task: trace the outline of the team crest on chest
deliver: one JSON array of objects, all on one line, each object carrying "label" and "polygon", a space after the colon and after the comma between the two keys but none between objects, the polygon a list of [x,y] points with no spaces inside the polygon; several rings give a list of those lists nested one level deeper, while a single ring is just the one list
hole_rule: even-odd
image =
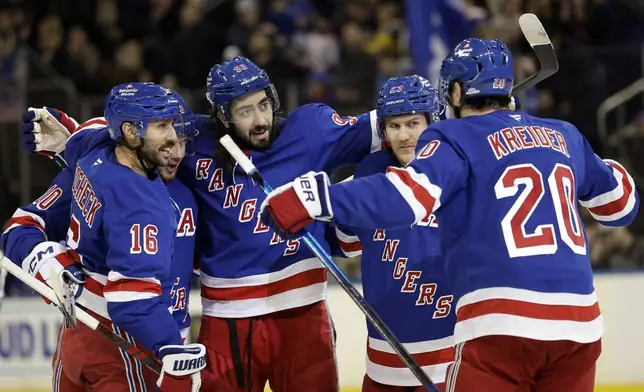
[{"label": "team crest on chest", "polygon": [[194,236],[196,229],[196,224],[194,214],[192,208],[187,208],[182,210],[181,215],[177,229],[176,237]]}]

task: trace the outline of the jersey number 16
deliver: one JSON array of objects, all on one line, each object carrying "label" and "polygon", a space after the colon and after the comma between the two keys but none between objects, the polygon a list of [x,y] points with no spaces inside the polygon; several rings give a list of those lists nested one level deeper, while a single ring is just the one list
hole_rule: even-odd
[{"label": "jersey number 16", "polygon": [[[504,238],[510,258],[518,257],[553,254],[557,251],[558,245],[553,224],[542,224],[537,226],[533,233],[526,233],[525,225],[546,193],[542,174],[533,164],[520,164],[508,167],[499,178],[494,188],[497,199],[507,198],[519,194],[516,200],[501,222]],[[575,254],[586,255],[586,243],[579,214],[576,205],[575,181],[573,172],[569,166],[557,163],[547,179],[548,190],[552,199],[560,238]],[[524,189],[519,193],[519,184],[524,184]]]},{"label": "jersey number 16", "polygon": [[131,240],[130,254],[140,254],[143,250],[146,254],[153,255],[157,253],[158,249],[158,245],[156,236],[158,233],[158,229],[155,225],[149,224],[145,226],[141,231],[141,224],[133,224],[130,230]]}]

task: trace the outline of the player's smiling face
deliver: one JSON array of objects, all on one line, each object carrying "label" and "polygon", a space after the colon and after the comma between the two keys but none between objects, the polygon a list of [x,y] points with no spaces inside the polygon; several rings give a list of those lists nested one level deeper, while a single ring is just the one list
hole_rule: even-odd
[{"label": "player's smiling face", "polygon": [[411,114],[407,115],[394,116],[385,119],[385,134],[395,156],[402,165],[406,165],[414,158],[416,145],[418,139],[421,134],[428,126],[427,120],[425,114]]},{"label": "player's smiling face", "polygon": [[273,110],[270,98],[267,96],[266,91],[262,90],[242,96],[233,101],[229,111],[231,120],[233,124],[238,137],[255,148],[260,149],[266,149],[270,146],[273,118]]},{"label": "player's smiling face", "polygon": [[170,148],[170,156],[168,160],[168,165],[159,167],[159,171],[160,175],[164,182],[168,183],[175,179],[177,173],[178,167],[184,157],[185,157],[186,147],[190,140],[189,136],[180,136],[175,144],[174,142]]},{"label": "player's smiling face", "polygon": [[141,150],[142,156],[153,164],[158,167],[164,167],[169,165],[172,155],[177,156],[178,152],[173,150],[180,148],[181,142],[174,129],[172,119],[166,120],[153,120],[149,121],[144,138],[144,143]]}]

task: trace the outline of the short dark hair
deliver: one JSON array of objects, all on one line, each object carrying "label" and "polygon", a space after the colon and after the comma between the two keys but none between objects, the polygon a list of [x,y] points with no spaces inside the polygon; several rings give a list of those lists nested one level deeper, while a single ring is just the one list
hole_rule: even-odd
[{"label": "short dark hair", "polygon": [[511,101],[511,97],[507,96],[487,96],[467,97],[464,93],[462,84],[458,81],[453,81],[450,85],[448,91],[450,97],[453,90],[454,85],[458,83],[461,88],[461,108],[468,107],[474,110],[480,110],[491,107],[496,108],[494,109],[504,108],[510,105]]},{"label": "short dark hair", "polygon": [[476,110],[481,110],[489,107],[498,108],[504,108],[509,106],[511,102],[511,98],[507,96],[481,96],[477,97],[466,98],[463,100],[461,108],[466,107]]},{"label": "short dark hair", "polygon": [[[235,165],[235,161],[225,148],[218,143],[214,152],[213,153],[213,157],[215,161],[215,168],[222,168],[225,176],[232,175],[233,169]],[[208,121],[210,127],[213,131],[213,138],[218,141],[222,137],[227,134],[235,134],[228,129],[217,115],[217,110],[213,108],[210,112],[210,115]],[[230,126],[234,126],[234,124],[230,124]]]}]

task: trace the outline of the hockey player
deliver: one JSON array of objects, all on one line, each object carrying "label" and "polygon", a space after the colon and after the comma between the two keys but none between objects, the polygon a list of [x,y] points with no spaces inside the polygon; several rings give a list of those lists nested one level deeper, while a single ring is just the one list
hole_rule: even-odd
[{"label": "hockey player", "polygon": [[[375,111],[355,117],[341,117],[327,105],[315,104],[300,107],[284,119],[275,116],[280,101],[266,73],[246,58],[239,57],[213,67],[209,75],[207,96],[213,107],[213,116],[198,116],[196,125],[201,132],[195,140],[195,155],[184,160],[179,169],[179,178],[195,192],[200,209],[197,251],[200,257],[203,316],[199,339],[207,348],[207,371],[215,380],[215,388],[235,391],[262,390],[268,380],[274,392],[295,390],[320,391],[338,390],[338,383],[332,326],[326,306],[326,269],[298,239],[284,240],[264,226],[256,213],[265,196],[235,165],[217,140],[227,132],[244,148],[271,183],[282,184],[310,170],[329,172],[340,166],[356,163],[371,152],[380,150]],[[42,135],[34,143],[31,150],[42,150],[62,135]],[[312,230],[318,241],[324,241],[326,224],[320,223]]]},{"label": "hockey player", "polygon": [[[455,317],[452,307],[452,294],[445,275],[438,242],[437,223],[434,215],[429,215],[415,227],[393,230],[336,228],[340,246],[348,258],[362,253],[362,284],[365,298],[439,388],[443,391],[447,368],[454,356],[453,334]],[[415,76],[390,78],[382,88],[377,103],[378,124],[381,138],[389,148],[370,155],[357,165],[354,175],[355,179],[386,171],[389,166],[403,167],[413,159],[418,138],[430,123],[437,121],[441,111],[437,93],[423,77]],[[366,370],[362,388],[362,392],[385,392],[424,391],[418,380],[397,356],[391,347],[369,323]]]},{"label": "hockey player", "polygon": [[[70,210],[72,199],[71,193],[73,174],[71,170],[65,167],[54,180],[48,190],[39,198],[29,205],[19,208],[9,222],[8,227],[0,238],[0,244],[11,260],[26,260],[29,254],[47,244],[64,241],[69,225]],[[185,339],[189,333],[190,321],[188,310],[188,297],[193,267],[191,256],[194,252],[194,237],[196,228],[197,210],[194,197],[188,188],[179,181],[175,181],[177,167],[185,153],[185,148],[171,150],[170,164],[159,168],[159,173],[167,187],[176,212],[178,225],[176,234],[170,278],[162,283],[163,296],[170,299],[173,317],[181,332],[181,336]],[[100,358],[95,357],[83,360],[81,365],[75,355],[67,361],[74,367],[83,369],[74,373],[79,374],[101,370],[111,358],[115,367],[121,367],[124,388],[132,385],[135,391],[143,390],[143,386],[134,383],[134,380],[143,380],[142,368],[127,354],[118,350],[111,342],[96,338],[103,354]],[[95,118],[78,127],[75,121],[54,108],[29,109],[23,123],[27,131],[39,130],[49,127],[55,128],[61,133],[68,133],[95,128],[107,133],[105,118]],[[53,368],[52,389],[56,392],[60,391],[71,392],[85,390],[85,386],[73,383],[64,371],[72,372],[68,366],[64,366],[60,351],[60,334],[57,347],[53,357]],[[178,94],[173,92],[173,96],[186,108],[182,123],[175,126],[194,127],[194,117]],[[63,322],[61,334],[70,326]],[[117,328],[118,334],[128,337],[127,333]],[[92,380],[93,376],[85,374],[82,378]],[[58,155],[57,161],[64,162],[62,155]],[[186,133],[194,133],[194,129],[188,129]]]},{"label": "hockey player", "polygon": [[[185,144],[171,150],[168,165],[159,167],[158,172],[166,186],[174,213],[176,227],[172,255],[172,263],[168,277],[161,281],[162,296],[168,303],[168,308],[179,330],[183,342],[188,337],[191,322],[188,310],[188,297],[190,290],[190,283],[193,273],[197,209],[196,202],[192,193],[185,185],[175,179],[177,168],[185,153]],[[69,371],[77,384],[104,370],[106,362],[110,362],[122,372],[115,374],[115,383],[134,391],[154,390],[156,378],[124,352],[120,353],[112,343],[94,333],[92,339],[103,355],[89,358],[79,357],[68,350],[64,350],[61,366],[65,364],[63,371]],[[86,328],[82,327],[78,330],[70,329],[66,331],[62,343],[62,347],[70,342],[88,344]],[[85,132],[93,127],[109,136],[105,119],[98,118],[81,125],[77,132]],[[90,274],[85,284],[86,290],[94,291],[99,296],[102,283]],[[132,335],[118,326],[114,326],[115,332],[131,341],[135,341]],[[187,128],[191,126],[188,112],[182,124]],[[195,131],[186,129],[185,134],[191,134]],[[180,123],[174,127],[179,130]],[[70,187],[66,192],[72,192]],[[188,140],[183,138],[184,144]],[[60,391],[67,391],[62,387]]]},{"label": "hockey player", "polygon": [[[57,176],[44,194],[29,205],[18,208],[10,219],[0,237],[0,246],[6,257],[20,266],[29,265],[31,261],[37,259],[37,255],[45,251],[50,247],[60,253],[59,257],[67,259],[64,243],[69,225],[70,207],[72,199],[70,192],[73,180],[73,171],[65,166]],[[70,381],[63,371],[62,360],[60,353],[60,341],[63,331],[70,326],[64,321],[59,332],[58,343],[52,359],[53,376],[52,381],[52,391],[57,392],[61,391],[78,392],[84,392],[85,388]],[[74,120],[58,110],[51,108],[39,113],[38,120],[59,128],[60,132],[70,134],[79,126]],[[65,272],[60,275],[62,288],[72,283],[84,283],[86,277],[81,272],[81,268],[71,259]],[[31,119],[35,119],[36,110],[30,110],[27,115]],[[79,286],[76,294],[80,295],[83,286]],[[67,280],[69,272],[73,280]],[[52,158],[56,154],[46,154]],[[60,155],[56,159],[61,162]]]},{"label": "hockey player", "polygon": [[456,304],[455,361],[448,373],[447,390],[462,392],[487,390],[500,392],[517,390],[591,392],[594,384],[595,364],[600,352],[603,321],[594,289],[587,242],[577,206],[578,202],[605,226],[621,226],[629,224],[637,214],[639,199],[632,178],[618,162],[598,158],[574,125],[559,120],[545,119],[507,110],[514,77],[511,53],[502,42],[469,39],[460,43],[442,63],[440,92],[456,118],[431,124],[419,139],[416,158],[405,168],[389,167],[388,172],[330,186],[324,173],[309,173],[270,194],[263,207],[263,215],[269,223],[288,233],[296,233],[314,219],[360,228],[400,228],[419,222],[433,211],[437,214],[441,246],[448,276]]},{"label": "hockey player", "polygon": [[[70,192],[73,179],[73,173],[70,169],[66,168],[56,176],[48,190],[31,204],[17,209],[0,238],[0,244],[6,257],[21,266],[23,260],[29,260],[50,246],[55,249],[60,250],[61,255],[65,253],[64,242],[69,224],[71,197]],[[60,351],[60,341],[63,331],[70,326],[64,320],[59,333],[57,347],[53,355],[52,364],[53,369],[52,388],[54,392],[64,391],[77,392],[84,392],[85,388],[70,381],[63,372]],[[81,271],[81,267],[72,262],[68,270]],[[84,283],[85,279],[84,275],[79,274],[79,281]]]},{"label": "hockey player", "polygon": [[[65,240],[69,224],[73,172],[67,168],[63,156],[59,154],[56,161],[64,163],[63,169],[56,177],[47,191],[34,202],[17,210],[8,223],[6,229],[0,237],[0,248],[6,250],[8,258],[12,260],[24,260],[39,243],[47,241],[61,242]],[[160,176],[166,185],[177,214],[178,227],[174,247],[179,250],[173,254],[172,274],[174,278],[162,283],[164,296],[168,295],[175,306],[172,314],[180,328],[183,338],[187,337],[190,321],[187,309],[187,296],[190,286],[189,282],[193,270],[190,257],[194,252],[194,241],[196,229],[197,209],[194,197],[186,186],[176,179],[177,168],[185,155],[186,149],[184,145],[181,149],[172,150],[168,166],[158,167]],[[45,108],[31,108],[25,115],[23,121],[24,132],[31,132],[48,127],[56,128],[58,133],[71,135],[77,131],[92,129],[98,129],[108,135],[107,123],[103,117],[91,119],[79,127],[76,121],[57,109]],[[173,91],[173,96],[185,109],[181,124],[175,124],[175,128],[185,126],[187,135],[196,133],[194,115],[187,106],[180,95]],[[48,153],[44,155],[51,157],[56,154]]]},{"label": "hockey player", "polygon": [[[115,87],[107,98],[105,120],[95,119],[85,124],[68,142],[65,157],[70,166],[75,167],[75,178],[71,187],[72,205],[67,244],[79,257],[88,277],[77,302],[103,322],[112,325],[115,332],[128,340],[152,351],[163,361],[163,373],[157,383],[163,391],[197,390],[200,383],[199,371],[204,367],[205,349],[200,345],[183,346],[182,334],[171,315],[174,308],[186,310],[187,287],[179,287],[182,278],[188,285],[192,269],[192,238],[177,242],[174,252],[187,252],[188,260],[182,260],[184,267],[178,281],[170,270],[174,236],[183,237],[194,235],[194,215],[194,205],[189,189],[172,185],[175,196],[190,204],[180,213],[177,202],[171,200],[156,171],[157,167],[164,167],[166,180],[173,177],[193,128],[183,126],[182,114],[186,112],[171,90],[151,84],[133,83]],[[66,375],[71,381],[89,386],[96,390],[111,390],[117,387],[133,390],[154,390],[156,378],[148,369],[118,353],[104,338],[83,326],[63,332],[61,353]],[[161,282],[170,282],[166,295],[162,295]],[[107,128],[89,134],[84,129]],[[182,126],[175,131],[173,122]],[[188,321],[184,313],[182,324]],[[176,300],[170,302],[173,293]]]},{"label": "hockey player", "polygon": [[[234,163],[223,147],[218,146],[218,138],[228,133],[247,153],[271,183],[282,184],[312,168],[329,172],[340,166],[355,163],[381,146],[377,133],[375,111],[355,117],[341,117],[327,106],[319,104],[306,105],[297,109],[286,118],[275,117],[280,101],[267,74],[248,59],[240,57],[213,67],[209,75],[207,95],[213,109],[212,117],[201,117],[200,134],[196,141],[196,155],[187,159],[180,169],[180,178],[194,189],[200,202],[200,231],[198,249],[200,256],[203,315],[199,339],[208,349],[208,370],[219,382],[215,384],[223,390],[240,391],[262,391],[267,380],[274,392],[300,390],[313,391],[338,391],[337,365],[335,360],[333,329],[326,305],[326,270],[315,256],[297,238],[284,240],[261,223],[256,211],[266,195]],[[326,224],[318,224],[311,231],[323,243]]]}]

